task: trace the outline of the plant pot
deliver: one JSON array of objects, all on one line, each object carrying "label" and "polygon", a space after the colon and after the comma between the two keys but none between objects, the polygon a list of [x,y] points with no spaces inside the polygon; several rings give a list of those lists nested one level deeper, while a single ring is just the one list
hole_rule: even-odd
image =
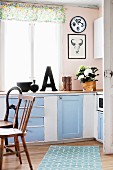
[{"label": "plant pot", "polygon": [[88,91],[86,92],[92,91],[96,91],[96,81],[92,81],[88,82],[82,83],[83,91]]}]

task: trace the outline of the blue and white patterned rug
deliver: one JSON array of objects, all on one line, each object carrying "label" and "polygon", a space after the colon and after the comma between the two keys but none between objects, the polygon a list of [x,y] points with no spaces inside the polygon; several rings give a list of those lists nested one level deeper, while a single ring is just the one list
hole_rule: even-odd
[{"label": "blue and white patterned rug", "polygon": [[38,170],[102,170],[102,165],[101,161],[100,156],[99,146],[50,146],[49,150],[48,150],[40,164],[38,168]]}]

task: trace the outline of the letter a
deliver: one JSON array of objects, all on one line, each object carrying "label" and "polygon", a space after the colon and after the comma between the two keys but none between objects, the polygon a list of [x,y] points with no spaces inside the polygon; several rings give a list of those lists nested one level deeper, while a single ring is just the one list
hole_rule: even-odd
[{"label": "letter a", "polygon": [[[42,88],[40,91],[46,91],[44,90],[48,87],[51,87],[52,89],[52,91],[57,91],[56,87],[55,86],[54,80],[51,68],[50,66],[47,66],[44,78]],[[48,84],[47,85],[48,76],[50,78],[50,82],[52,83]]]}]

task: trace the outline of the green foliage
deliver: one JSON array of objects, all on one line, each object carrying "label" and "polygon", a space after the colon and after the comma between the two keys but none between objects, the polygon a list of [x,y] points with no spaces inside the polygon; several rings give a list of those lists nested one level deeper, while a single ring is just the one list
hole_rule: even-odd
[{"label": "green foliage", "polygon": [[95,67],[85,66],[81,65],[83,66],[80,66],[78,72],[76,73],[76,77],[79,81],[80,79],[81,84],[82,83],[93,81],[99,81],[95,79],[96,77],[96,76],[100,75],[95,73],[99,70]]}]

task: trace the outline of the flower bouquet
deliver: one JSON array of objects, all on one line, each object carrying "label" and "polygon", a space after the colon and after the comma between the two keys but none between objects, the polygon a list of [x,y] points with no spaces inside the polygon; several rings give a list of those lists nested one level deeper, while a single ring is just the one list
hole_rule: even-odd
[{"label": "flower bouquet", "polygon": [[[100,75],[96,73],[98,70],[96,67],[84,66],[80,66],[79,69],[76,74],[76,78],[81,81],[79,82],[83,84],[83,88],[84,90],[89,91],[96,90],[96,81],[98,81],[96,78],[96,76]],[[85,86],[85,89],[84,88]]]}]

